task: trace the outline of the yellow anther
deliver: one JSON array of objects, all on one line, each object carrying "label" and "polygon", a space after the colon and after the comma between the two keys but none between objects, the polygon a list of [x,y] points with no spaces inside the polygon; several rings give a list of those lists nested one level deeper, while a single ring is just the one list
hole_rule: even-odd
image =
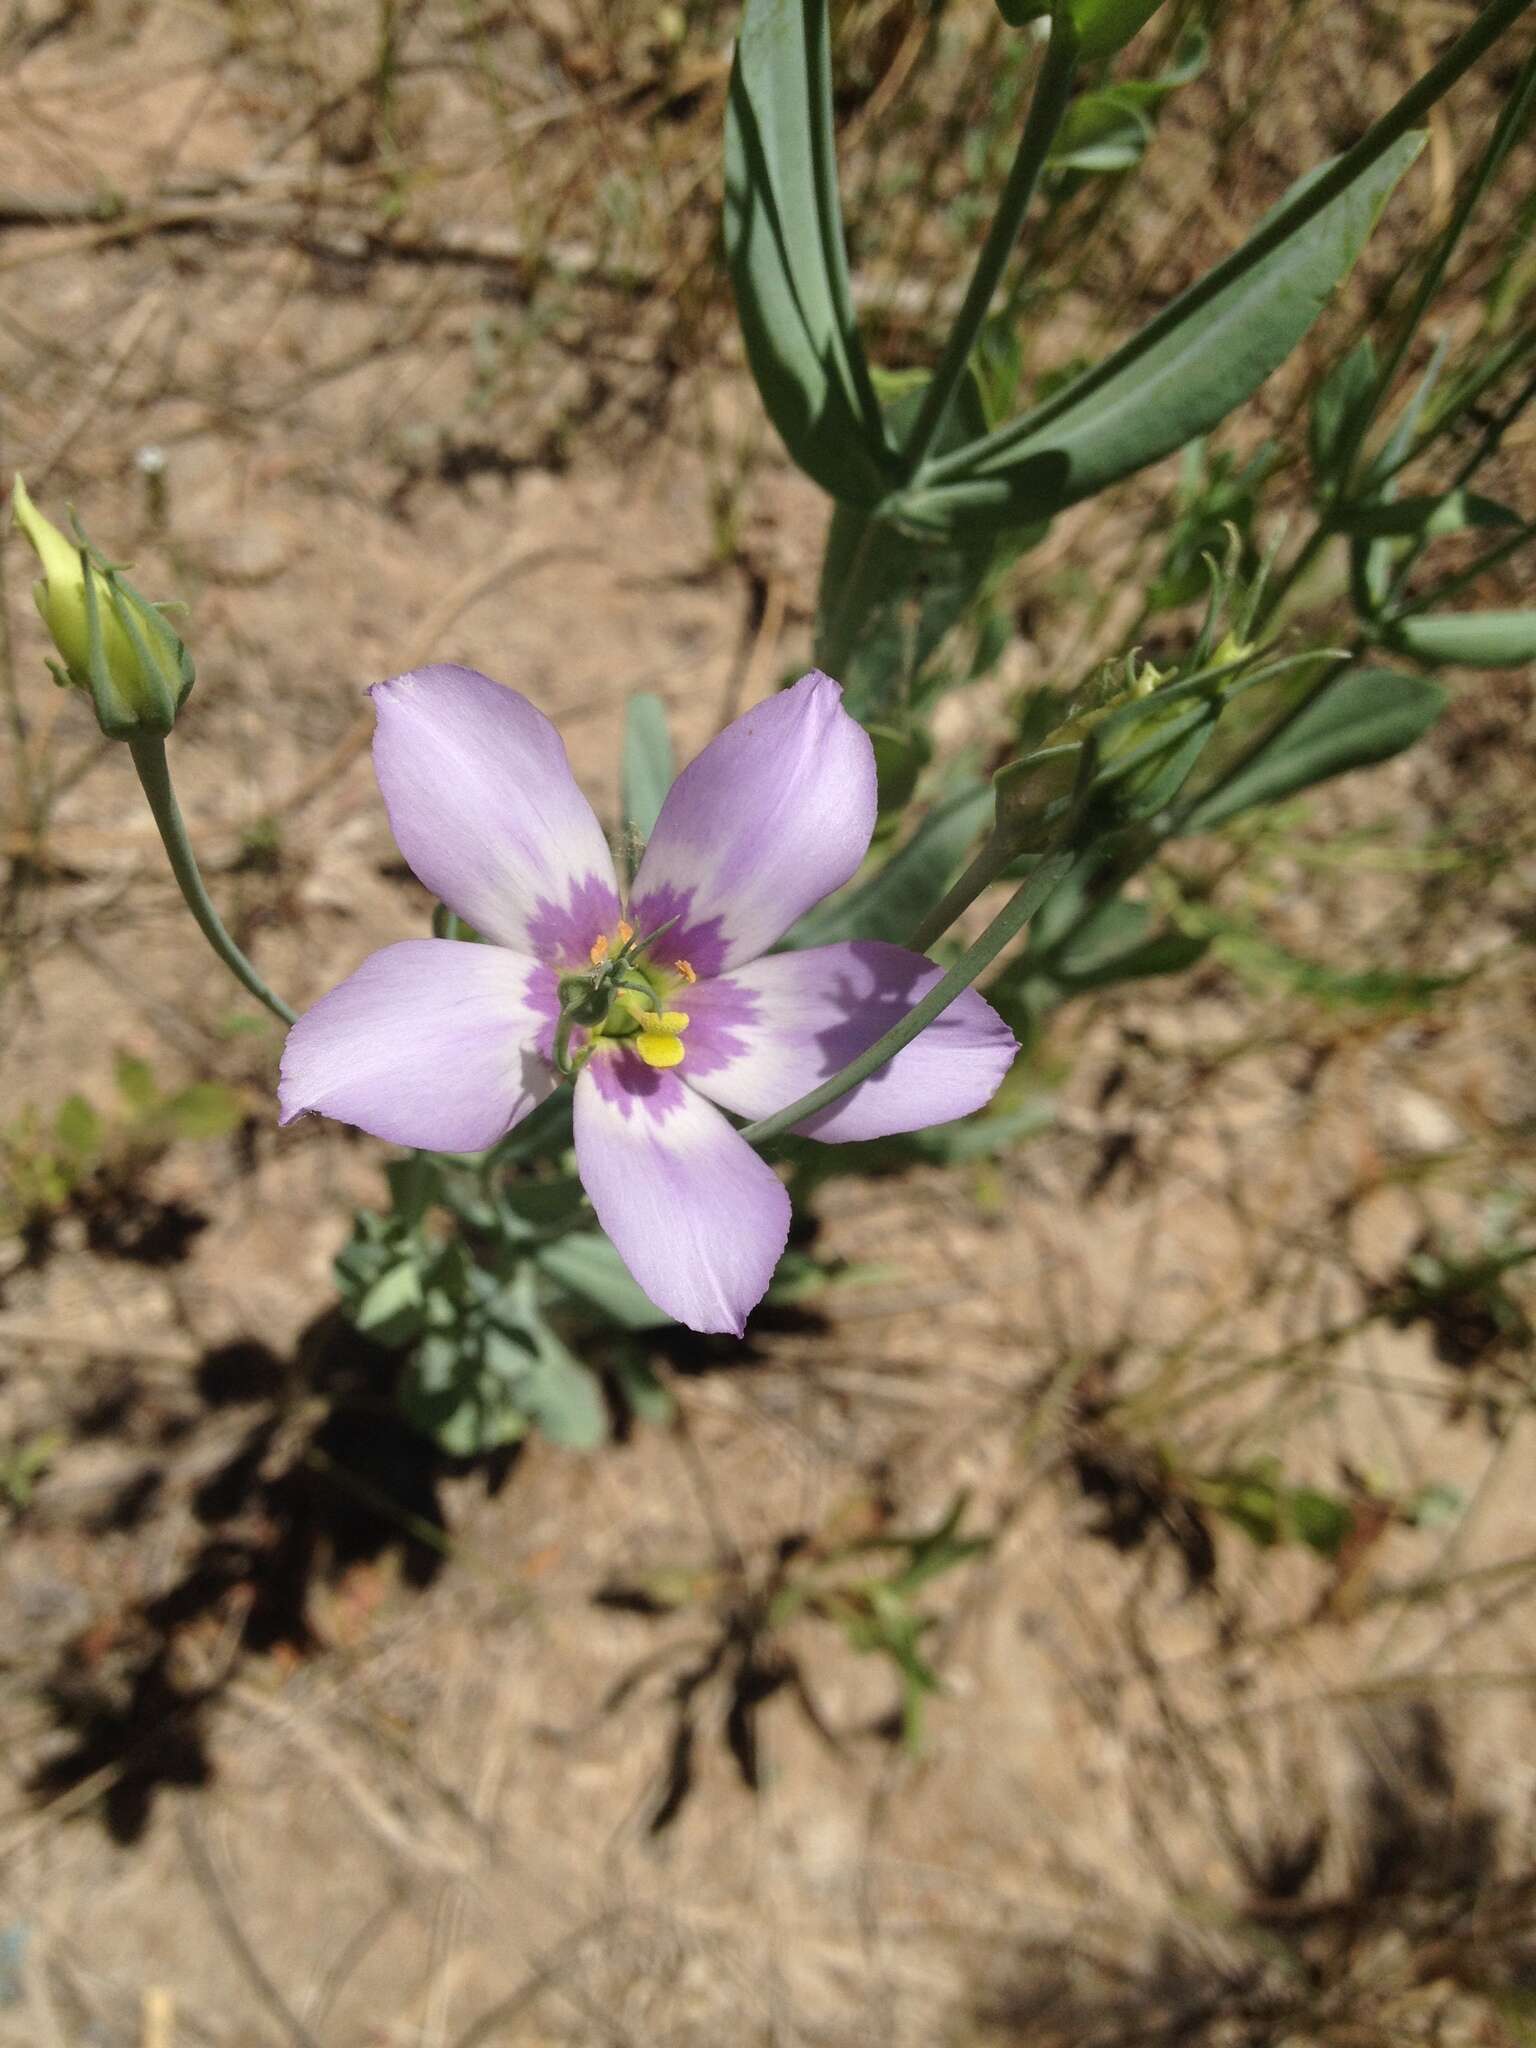
[{"label": "yellow anther", "polygon": [[589,960],[595,966],[599,965],[607,958],[610,948],[609,938],[603,934],[599,934],[594,940],[589,950]]},{"label": "yellow anther", "polygon": [[681,1038],[669,1032],[643,1030],[633,1041],[635,1049],[644,1063],[654,1068],[672,1068],[681,1063],[684,1056],[684,1046]]},{"label": "yellow anther", "polygon": [[617,926],[617,932],[621,945],[627,945],[634,935],[634,927],[626,921],[620,920]]},{"label": "yellow anther", "polygon": [[642,1017],[640,1021],[649,1028],[661,1030],[668,1033],[677,1034],[686,1030],[690,1022],[689,1014],[673,1011],[667,1011],[660,1014],[654,1021],[648,1016]]},{"label": "yellow anther", "polygon": [[672,963],[676,972],[680,974],[685,982],[691,985],[697,982],[698,976],[692,966],[686,960],[678,959]]}]

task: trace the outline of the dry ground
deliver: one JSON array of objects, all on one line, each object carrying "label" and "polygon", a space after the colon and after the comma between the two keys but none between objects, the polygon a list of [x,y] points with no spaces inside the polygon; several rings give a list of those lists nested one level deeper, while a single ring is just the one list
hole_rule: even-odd
[{"label": "dry ground", "polygon": [[[1470,678],[1431,744],[1251,844],[1216,897],[1236,922],[1333,965],[1466,977],[1418,1005],[1324,1004],[1249,960],[1066,1011],[1028,1072],[1055,1120],[1000,1163],[828,1186],[817,1241],[859,1276],[726,1342],[661,1348],[679,1416],[585,1460],[543,1445],[473,1468],[436,1464],[391,1416],[384,1362],[334,1325],[329,1270],[352,1203],[377,1199],[380,1149],[332,1127],[272,1128],[276,1040],[199,946],[120,757],[46,681],[18,549],[0,553],[11,699],[2,1060],[6,1126],[79,1090],[108,1109],[118,1052],[240,1094],[240,1129],[104,1176],[0,1253],[0,1428],[10,1500],[0,1544],[0,2043],[465,2048],[487,2043],[1082,2044],[1527,2043],[1536,2037],[1536,1744],[1529,1345],[1478,1296],[1402,1306],[1405,1260],[1526,1224],[1532,1201],[1530,677]],[[231,923],[300,1005],[425,911],[389,840],[363,751],[365,683],[434,654],[513,680],[560,721],[587,786],[611,810],[624,697],[658,690],[685,753],[805,655],[823,508],[781,462],[735,359],[712,246],[727,21],[633,8],[19,5],[0,24],[0,461],[192,604],[201,681],[173,745],[184,799]],[[1171,117],[1137,198],[1115,199],[1102,264],[1054,302],[1058,354],[1158,299],[1300,168],[1356,128],[1467,10],[1406,8],[1404,48],[1370,8],[1294,8],[1277,90],[1256,107],[1277,10],[1234,6],[1212,72]],[[945,1686],[916,1757],[892,1740],[893,1680],[820,1620],[757,1628],[772,1573],[838,1532],[934,1521],[961,1491],[990,1551],[933,1590]],[[945,738],[995,741],[1004,690],[1077,671],[1135,606],[1119,579],[1164,480],[1152,479],[1027,562],[1001,688],[945,708]],[[953,8],[936,46],[894,5],[853,18],[846,117],[865,198],[905,147],[951,200],[960,178],[906,98],[959,107],[993,56],[986,8]],[[1213,1505],[1219,1475],[1265,1453],[1351,1509],[1342,1555],[1260,1548]],[[860,256],[883,356],[921,349],[927,278],[953,277],[942,231],[896,188]],[[1440,117],[1419,207],[1440,204],[1486,97]],[[1407,1510],[1425,1488],[1455,1489],[1449,1521],[1422,1527]],[[1339,312],[1356,320],[1394,258],[1390,240]],[[1295,405],[1300,372],[1265,393],[1271,424]],[[41,1443],[45,1469],[29,1495],[13,1454]]]}]

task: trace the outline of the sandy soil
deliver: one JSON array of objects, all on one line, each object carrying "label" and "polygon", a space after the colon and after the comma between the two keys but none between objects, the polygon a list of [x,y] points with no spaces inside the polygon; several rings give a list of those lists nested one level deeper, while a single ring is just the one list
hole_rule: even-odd
[{"label": "sandy soil", "polygon": [[[1016,1084],[1052,1108],[1041,1135],[998,1162],[829,1184],[816,1203],[817,1249],[849,1262],[846,1283],[758,1319],[746,1345],[674,1339],[657,1353],[678,1414],[584,1460],[541,1443],[472,1468],[432,1459],[391,1414],[388,1364],[336,1324],[329,1270],[353,1204],[378,1199],[381,1149],[333,1127],[273,1128],[276,1037],[202,949],[169,884],[125,761],[47,681],[18,548],[0,554],[21,746],[10,744],[3,1117],[82,1093],[110,1112],[119,1053],[148,1058],[164,1086],[217,1079],[246,1105],[234,1135],[136,1162],[0,1253],[0,1448],[46,1444],[43,1476],[1,1511],[0,2043],[469,2048],[477,2044],[1221,2044],[1529,2041],[1536,1995],[1529,1346],[1476,1301],[1386,1316],[1411,1255],[1441,1239],[1470,1255],[1499,1213],[1530,1213],[1530,677],[1470,684],[1425,750],[1319,803],[1221,883],[1223,909],[1299,954],[1466,978],[1419,1007],[1330,1006],[1232,959],[1062,1013]],[[233,928],[299,1005],[428,908],[391,844],[366,757],[366,683],[434,655],[511,679],[560,721],[586,787],[611,814],[624,698],[659,691],[684,754],[805,658],[823,511],[758,423],[709,274],[710,197],[692,96],[718,93],[723,38],[669,54],[649,19],[585,38],[562,15],[515,11],[495,58],[526,82],[491,116],[474,38],[422,11],[385,111],[364,90],[375,46],[361,16],[24,6],[4,33],[18,62],[0,93],[0,195],[128,194],[116,220],[62,217],[0,230],[0,459],[192,606],[201,680],[173,746],[184,801]],[[987,1553],[932,1588],[930,1654],[946,1684],[915,1756],[893,1739],[893,1674],[813,1614],[768,1628],[769,1591],[847,1535],[935,1523],[959,1494]],[[1117,612],[1079,601],[1082,559],[1124,560],[1157,482],[1041,552],[1000,679],[945,714],[945,740],[993,739],[1007,694],[1086,658]],[[1350,1510],[1341,1555],[1259,1546],[1215,1504],[1222,1476],[1266,1453]],[[517,234],[539,262],[379,253],[393,179],[410,233]],[[1356,74],[1327,50],[1309,125],[1385,101],[1389,61],[1366,36]],[[640,195],[595,241],[568,195],[604,176]],[[1135,213],[1115,233],[1156,290],[1167,244]],[[538,174],[515,221],[500,156],[511,136]],[[1425,1488],[1447,1489],[1448,1519],[1414,1518]],[[164,451],[164,494],[145,481],[142,447]]]}]

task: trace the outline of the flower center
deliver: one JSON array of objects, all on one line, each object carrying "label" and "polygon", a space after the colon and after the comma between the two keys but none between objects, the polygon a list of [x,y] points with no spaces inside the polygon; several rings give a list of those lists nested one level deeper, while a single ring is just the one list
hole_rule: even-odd
[{"label": "flower center", "polygon": [[[632,925],[621,920],[612,935],[599,932],[589,949],[590,971],[566,975],[559,982],[561,1013],[556,1035],[555,1060],[561,1071],[573,1075],[604,1042],[629,1045],[646,1065],[663,1069],[678,1066],[684,1058],[683,1034],[691,1021],[686,1012],[667,1007],[668,998],[682,985],[698,979],[688,962],[677,960],[663,966],[651,961],[648,949],[668,927],[662,927],[637,941]],[[569,1042],[576,1027],[585,1034],[585,1044],[573,1054]]]}]

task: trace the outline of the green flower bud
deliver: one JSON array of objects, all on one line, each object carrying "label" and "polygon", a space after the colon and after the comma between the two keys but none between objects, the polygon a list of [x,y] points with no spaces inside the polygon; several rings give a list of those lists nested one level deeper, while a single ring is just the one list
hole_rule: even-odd
[{"label": "green flower bud", "polygon": [[14,521],[34,549],[44,573],[32,593],[40,615],[63,664],[49,663],[57,682],[89,692],[102,731],[111,738],[130,739],[168,733],[194,682],[193,662],[159,607],[141,596],[114,567],[106,563],[83,536],[74,543],[35,509],[19,474],[14,481],[12,507]]},{"label": "green flower bud", "polygon": [[[1078,56],[1088,63],[1113,56],[1141,29],[1163,0],[1070,0],[1066,10],[1078,37]],[[1010,26],[1021,27],[1052,12],[1051,6],[1036,0],[996,0],[1001,14]]]},{"label": "green flower bud", "polygon": [[1078,33],[1081,59],[1089,62],[1113,56],[1136,35],[1161,4],[1163,0],[1072,0],[1071,13]]}]

